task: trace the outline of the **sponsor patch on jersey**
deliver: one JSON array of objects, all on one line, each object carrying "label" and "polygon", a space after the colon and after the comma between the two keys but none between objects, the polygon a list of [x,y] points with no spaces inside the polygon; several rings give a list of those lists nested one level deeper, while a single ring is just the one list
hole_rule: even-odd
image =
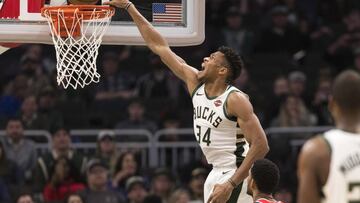
[{"label": "sponsor patch on jersey", "polygon": [[215,106],[218,107],[222,104],[222,101],[221,100],[217,100],[215,101],[214,102]]}]

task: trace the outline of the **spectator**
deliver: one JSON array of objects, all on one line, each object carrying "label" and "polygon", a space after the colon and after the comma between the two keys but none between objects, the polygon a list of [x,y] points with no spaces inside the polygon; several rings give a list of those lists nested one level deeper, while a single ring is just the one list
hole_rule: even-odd
[{"label": "spectator", "polygon": [[292,71],[294,72],[290,72],[288,76],[289,86],[289,94],[291,94],[298,97],[304,99],[302,100],[307,101],[305,97],[306,84],[307,78],[305,74],[303,72],[299,71]]},{"label": "spectator", "polygon": [[206,22],[206,27],[215,26],[222,26],[223,24],[223,19],[222,19],[225,13],[221,5],[223,1],[221,0],[211,0],[206,3],[206,18],[205,16]]},{"label": "spectator", "polygon": [[329,79],[324,79],[320,80],[316,91],[315,94],[313,102],[312,101],[313,111],[315,112],[318,119],[317,125],[324,126],[332,124],[332,119],[330,113],[328,109],[328,99],[330,96],[332,84],[332,81]]},{"label": "spectator", "polygon": [[50,181],[44,188],[43,195],[45,202],[50,203],[54,203],[65,200],[66,196],[70,194],[84,189],[86,187],[82,183],[78,183],[74,181],[79,175],[74,167],[70,161],[67,157],[59,157],[55,162],[50,171],[51,176]]},{"label": "spectator", "polygon": [[189,185],[191,197],[192,202],[193,201],[198,201],[202,202],[203,201],[204,193],[203,195],[204,185],[205,181],[208,175],[208,171],[206,169],[202,168],[197,168],[193,170],[191,175],[192,175],[191,181],[190,181]]},{"label": "spectator", "polygon": [[24,139],[23,124],[19,118],[10,118],[6,126],[6,136],[3,140],[4,151],[9,159],[13,161],[18,165],[22,172],[25,181],[29,181],[32,177],[32,171],[35,167],[36,164],[37,154],[34,142],[25,138]]},{"label": "spectator", "polygon": [[240,13],[240,10],[236,7],[230,7],[227,12],[226,15],[226,25],[222,30],[223,40],[225,45],[232,48],[240,54],[244,56],[248,56],[252,51],[254,44],[253,36],[252,32],[251,32],[244,28],[243,22],[243,18]]},{"label": "spectator", "polygon": [[79,194],[75,193],[71,194],[66,198],[65,203],[85,203],[81,196]]},{"label": "spectator", "polygon": [[50,125],[49,127],[48,119],[43,115],[38,113],[38,109],[37,100],[35,96],[31,95],[26,97],[25,98],[21,106],[21,111],[20,115],[25,128],[26,129],[35,129],[50,130]]},{"label": "spectator", "polygon": [[23,193],[19,195],[18,196],[15,201],[17,203],[35,203],[35,202],[31,194],[29,193]]},{"label": "spectator", "polygon": [[128,196],[127,194],[128,199],[128,203],[143,203],[144,200],[148,192],[147,191],[144,179],[142,177],[138,176],[134,176],[130,178],[129,178],[126,183],[126,189]]},{"label": "spectator", "polygon": [[35,61],[39,61],[44,70],[47,74],[50,74],[55,70],[56,66],[55,60],[56,59],[48,57],[50,56],[46,49],[45,51],[44,48],[46,47],[38,44],[29,44],[28,46],[27,44],[26,50],[22,58],[28,58]]},{"label": "spectator", "polygon": [[15,162],[12,161],[7,158],[6,153],[4,150],[3,144],[0,141],[0,202],[9,202],[11,197],[14,193],[19,186],[20,188],[20,182],[22,178],[21,172]]},{"label": "spectator", "polygon": [[181,122],[180,124],[180,119],[177,112],[172,111],[167,113],[166,113],[162,119],[162,129],[170,130],[169,131],[169,133],[165,134],[161,139],[160,137],[160,141],[179,141],[181,136],[178,135],[176,131],[177,130],[180,128]]},{"label": "spectator", "polygon": [[280,76],[275,79],[273,87],[273,92],[274,96],[279,97],[280,97],[289,93],[289,84],[287,78],[283,77],[285,76]]},{"label": "spectator", "polygon": [[83,182],[82,174],[84,174],[86,163],[86,157],[71,148],[71,137],[68,130],[64,126],[53,131],[52,136],[52,148],[50,152],[45,154],[38,159],[36,168],[34,177],[35,181],[35,190],[38,192],[42,191],[46,183],[49,182],[52,175],[50,169],[54,167],[56,160],[60,157],[67,157],[76,171],[76,174],[81,175],[78,177],[73,177],[75,181],[79,182]]},{"label": "spectator", "polygon": [[334,31],[335,32],[335,36],[332,43],[328,46],[327,51],[327,60],[333,65],[337,67],[337,72],[341,71],[343,67],[347,67],[350,66],[353,59],[353,53],[356,49],[360,47],[360,9],[351,9],[343,18],[342,24],[339,29]]},{"label": "spectator", "polygon": [[155,170],[153,176],[152,175],[151,189],[151,193],[156,195],[162,198],[162,199],[165,203],[168,202],[170,196],[174,188],[174,181],[173,177],[171,173],[168,169],[164,168],[159,168]]},{"label": "spectator", "polygon": [[72,193],[74,194],[70,194],[65,200],[65,203],[85,203],[85,202],[81,196],[77,193]]},{"label": "spectator", "polygon": [[50,85],[50,81],[48,77],[44,72],[42,62],[37,59],[33,59],[25,55],[21,60],[21,65],[20,63],[21,69],[21,73],[25,75],[27,80],[27,84],[30,92],[36,95],[38,95],[42,89],[42,88],[46,87]]},{"label": "spectator", "polygon": [[103,77],[100,82],[97,86],[96,91],[96,96],[95,96],[97,100],[112,99],[120,98],[127,99],[134,97],[134,85],[135,81],[134,77],[130,74],[123,71],[121,73],[119,70],[119,61],[118,57],[115,53],[109,52],[104,55],[102,63],[103,72],[102,77]]},{"label": "spectator", "polygon": [[88,185],[86,189],[80,192],[81,197],[86,201],[83,202],[90,203],[123,203],[125,202],[121,196],[117,193],[109,189],[107,185],[108,181],[108,170],[106,165],[97,159],[93,159],[88,162],[87,167],[87,181]]},{"label": "spectator", "polygon": [[312,114],[309,111],[306,107],[302,100],[298,97],[294,95],[289,95],[283,100],[285,101],[281,104],[279,113],[277,117],[273,120],[271,125],[273,126],[280,127],[288,127],[309,126],[313,126],[316,122],[316,117]]},{"label": "spectator", "polygon": [[[169,199],[168,203],[189,203],[190,201],[190,196],[188,191],[184,189],[178,189],[174,191],[171,195]],[[197,203],[201,203],[203,201],[196,201]],[[192,200],[191,202],[193,202]]]},{"label": "spectator", "polygon": [[97,145],[97,149],[95,157],[99,159],[103,162],[107,164],[109,168],[110,174],[112,176],[114,175],[116,164],[116,162],[119,156],[119,154],[116,147],[115,135],[114,131],[108,130],[104,130],[99,133],[98,138]]},{"label": "spectator", "polygon": [[190,182],[192,178],[192,171],[197,168],[203,168],[207,170],[207,174],[208,173],[211,171],[212,167],[207,161],[205,156],[202,153],[200,159],[197,159],[197,157],[193,157],[196,159],[184,166],[179,167],[177,171],[180,177],[181,182],[186,184]]},{"label": "spectator", "polygon": [[15,79],[8,83],[5,88],[3,93],[0,99],[0,116],[3,118],[14,117],[19,110],[21,106],[21,103],[25,96],[29,94],[29,90],[26,76],[22,74],[20,74],[15,77]]},{"label": "spectator", "polygon": [[293,54],[302,49],[302,43],[299,39],[300,34],[298,30],[294,28],[290,25],[288,17],[289,11],[287,7],[283,6],[275,6],[271,11],[271,17],[272,23],[270,27],[264,30],[261,34],[260,41],[258,47],[258,51],[262,52],[273,53],[275,52],[280,53],[289,53]]},{"label": "spectator", "polygon": [[166,69],[158,56],[151,54],[150,57],[150,65],[153,70],[149,73],[143,76],[138,80],[136,90],[137,96],[143,98],[156,98],[156,99],[160,98],[164,99],[165,98],[169,98],[174,99],[178,98],[181,86],[180,81],[176,78]]},{"label": "spectator", "polygon": [[287,78],[283,76],[278,76],[274,81],[273,85],[273,89],[269,100],[265,117],[264,126],[269,126],[272,119],[273,119],[278,115],[281,102],[286,96],[289,92],[289,84]]},{"label": "spectator", "polygon": [[128,112],[129,116],[127,120],[122,121],[117,124],[115,128],[120,129],[145,129],[150,131],[153,132],[157,129],[157,127],[155,123],[149,120],[148,121],[145,117],[144,118],[145,108],[143,104],[144,103],[137,99],[131,102],[128,107]]},{"label": "spectator", "polygon": [[57,96],[53,88],[49,86],[43,88],[38,97],[38,109],[39,115],[46,118],[46,122],[49,129],[50,130],[56,129],[62,126],[64,126],[64,122],[62,114],[58,111],[56,109]]},{"label": "spectator", "polygon": [[112,185],[113,187],[118,189],[122,194],[125,194],[125,185],[128,179],[133,176],[135,175],[139,175],[138,168],[138,164],[136,161],[135,154],[131,152],[123,152],[119,157],[116,163],[115,172],[112,181]]}]

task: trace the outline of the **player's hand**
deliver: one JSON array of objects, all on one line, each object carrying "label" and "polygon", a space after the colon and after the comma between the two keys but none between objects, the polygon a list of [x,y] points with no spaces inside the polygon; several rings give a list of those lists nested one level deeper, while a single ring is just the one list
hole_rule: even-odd
[{"label": "player's hand", "polygon": [[109,5],[120,8],[125,8],[128,4],[130,1],[128,0],[111,0],[107,2],[104,2],[104,5]]},{"label": "player's hand", "polygon": [[208,200],[207,203],[225,203],[229,199],[234,188],[233,187],[229,182],[226,182],[222,184],[215,184],[213,191]]}]

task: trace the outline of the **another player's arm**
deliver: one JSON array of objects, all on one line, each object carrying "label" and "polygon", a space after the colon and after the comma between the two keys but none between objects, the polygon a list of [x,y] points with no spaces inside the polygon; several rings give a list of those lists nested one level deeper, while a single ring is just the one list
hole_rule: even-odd
[{"label": "another player's arm", "polygon": [[[185,82],[187,86],[190,93],[196,88],[199,83],[197,78],[197,74],[198,70],[190,66],[181,58],[174,53],[170,48],[167,42],[160,34],[140,13],[132,3],[127,10],[129,14],[137,26],[148,47],[156,54],[160,56],[161,60],[170,68],[175,75]],[[129,4],[129,0],[115,0],[106,3],[120,8],[124,8]]]},{"label": "another player's arm", "polygon": [[229,95],[227,102],[227,113],[232,116],[237,116],[237,121],[243,132],[246,140],[250,144],[250,148],[245,158],[239,167],[231,178],[225,183],[220,185],[218,184],[214,186],[214,190],[209,199],[207,203],[221,203],[225,202],[229,199],[234,186],[240,184],[248,175],[250,169],[253,164],[256,160],[264,157],[268,153],[269,149],[265,133],[256,115],[254,114],[252,105],[246,95],[236,92]]},{"label": "another player's arm", "polygon": [[237,121],[243,133],[246,140],[250,146],[249,150],[245,158],[235,173],[231,178],[234,183],[238,185],[246,178],[251,167],[256,160],[262,158],[266,155],[269,150],[267,139],[264,131],[257,117],[253,111],[253,108],[247,96],[242,93],[237,92],[230,94],[227,103],[228,114],[237,117]]},{"label": "another player's arm", "polygon": [[298,203],[310,203],[308,202],[317,203],[321,203],[321,192],[322,188],[326,182],[329,171],[330,157],[330,152],[327,144],[324,139],[319,136],[306,142],[301,151],[298,162],[298,178],[299,182],[298,193]]}]

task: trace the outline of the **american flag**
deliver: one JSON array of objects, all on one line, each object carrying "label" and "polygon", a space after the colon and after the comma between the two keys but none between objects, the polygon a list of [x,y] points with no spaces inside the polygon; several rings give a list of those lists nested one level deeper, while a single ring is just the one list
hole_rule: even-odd
[{"label": "american flag", "polygon": [[153,18],[153,22],[172,23],[181,23],[182,21],[182,5],[177,3],[154,3],[152,4]]}]

